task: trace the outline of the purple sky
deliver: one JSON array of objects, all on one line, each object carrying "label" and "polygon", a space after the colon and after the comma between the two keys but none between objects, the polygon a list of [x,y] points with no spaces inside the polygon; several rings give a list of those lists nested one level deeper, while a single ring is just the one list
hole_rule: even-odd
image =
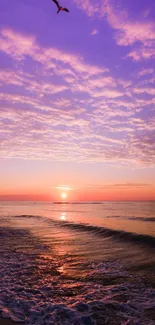
[{"label": "purple sky", "polygon": [[68,8],[71,13],[61,12],[56,14],[57,8],[51,0],[0,0],[0,151],[1,155],[0,164],[0,175],[1,181],[0,194],[25,193],[37,192],[50,194],[50,189],[61,184],[68,184],[74,188],[92,188],[109,186],[113,187],[123,184],[130,188],[136,184],[150,193],[150,198],[155,197],[155,65],[155,0],[71,0],[61,0],[60,4]]}]

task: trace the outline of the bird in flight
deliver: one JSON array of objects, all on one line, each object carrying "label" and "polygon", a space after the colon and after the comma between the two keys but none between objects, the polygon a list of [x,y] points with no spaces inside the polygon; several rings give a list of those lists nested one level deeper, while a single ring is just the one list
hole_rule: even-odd
[{"label": "bird in flight", "polygon": [[57,15],[60,11],[64,10],[63,11],[69,12],[70,11],[66,8],[60,6],[57,0],[52,0],[56,5],[58,8]]}]

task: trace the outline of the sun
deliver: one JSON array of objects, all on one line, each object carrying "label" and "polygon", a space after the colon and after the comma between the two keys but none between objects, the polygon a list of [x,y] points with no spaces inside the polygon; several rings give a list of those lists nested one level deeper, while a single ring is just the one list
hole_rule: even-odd
[{"label": "sun", "polygon": [[61,195],[61,197],[64,201],[67,197],[67,195],[64,191]]}]

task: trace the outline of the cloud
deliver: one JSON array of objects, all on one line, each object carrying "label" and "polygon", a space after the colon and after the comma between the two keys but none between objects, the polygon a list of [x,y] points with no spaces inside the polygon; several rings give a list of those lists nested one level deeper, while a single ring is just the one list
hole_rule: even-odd
[{"label": "cloud", "polygon": [[151,69],[144,69],[140,71],[138,75],[141,77],[142,76],[149,75],[154,73],[154,70],[150,68]]},{"label": "cloud", "polygon": [[150,59],[154,58],[155,54],[155,24],[153,20],[146,19],[145,13],[139,12],[139,17],[133,19],[133,15],[130,14],[123,5],[123,1],[119,6],[112,0],[106,0],[98,1],[97,5],[94,1],[86,0],[88,1],[75,0],[76,3],[88,16],[93,17],[100,19],[105,19],[114,32],[114,37],[118,46],[134,46],[134,48],[129,52],[128,57],[129,57],[136,61],[144,59]]},{"label": "cloud", "polygon": [[105,89],[107,88],[104,89],[100,91],[96,91],[94,95],[94,97],[101,97],[114,98],[123,96],[123,93],[121,91],[114,89]]},{"label": "cloud", "polygon": [[[152,164],[154,160],[152,137],[149,132],[154,129],[154,121],[152,117],[144,119],[146,109],[150,111],[155,103],[153,87],[145,87],[138,84],[141,76],[145,80],[146,73],[136,75],[134,80],[115,78],[107,67],[92,65],[80,55],[62,51],[61,49],[41,47],[33,36],[23,35],[9,29],[3,29],[0,34],[1,50],[6,57],[11,67],[5,70],[0,69],[0,89],[1,123],[0,127],[1,137],[1,156],[7,158],[13,157],[25,159],[51,159],[57,161],[71,161],[110,162],[114,164],[118,162]],[[38,67],[32,71],[32,67]]]},{"label": "cloud", "polygon": [[144,162],[147,164],[151,164],[153,165],[155,161],[155,140],[154,142],[155,136],[155,129],[153,130],[149,130],[144,133],[141,132],[136,135],[133,135],[130,145],[130,151],[132,154],[133,156],[136,152],[137,154],[137,155],[142,157]]},{"label": "cloud", "polygon": [[[71,74],[79,72],[84,74],[88,76],[91,75],[95,75],[99,73],[103,73],[109,69],[106,69],[84,63],[83,59],[80,55],[76,55],[64,52],[55,48],[41,48],[36,42],[35,37],[31,36],[27,36],[16,32],[16,33],[9,29],[2,29],[1,32],[0,43],[1,41],[1,50],[13,58],[19,61],[25,59],[27,55],[37,62],[41,63],[47,69],[54,69],[54,72],[59,75],[63,73],[62,65],[71,67]],[[57,67],[55,64],[57,61]]]},{"label": "cloud", "polygon": [[154,96],[155,94],[155,88],[147,88],[149,87],[145,88],[137,88],[139,87],[133,89],[134,93],[139,94],[146,93],[152,96]]},{"label": "cloud", "polygon": [[23,85],[23,78],[19,75],[17,74],[13,71],[9,69],[3,70],[5,69],[0,69],[0,85],[4,84],[2,83],[16,85],[21,85],[19,86]]},{"label": "cloud", "polygon": [[141,42],[143,44],[148,45],[148,41],[154,41],[155,39],[155,24],[151,22],[146,22],[148,23],[142,22],[129,22],[131,21],[123,23],[123,27],[121,24],[121,23],[111,25],[116,28],[118,31],[116,35],[116,40],[119,45],[124,45],[126,46],[131,45],[137,42]]},{"label": "cloud", "polygon": [[63,191],[70,191],[74,189],[75,189],[75,188],[69,185],[60,185],[58,186],[54,186],[53,188]]},{"label": "cloud", "polygon": [[121,184],[122,183],[118,184],[114,184],[113,186],[118,187],[147,187],[154,186],[152,184],[142,183],[125,183]]},{"label": "cloud", "polygon": [[93,36],[98,34],[99,33],[97,29],[93,29],[91,32],[92,37]]},{"label": "cloud", "polygon": [[127,11],[118,9],[113,5],[111,4],[110,0],[105,0],[106,6],[106,17],[109,24],[115,31],[115,37],[117,45],[126,46],[130,46],[134,45],[135,47],[127,56],[137,61],[143,59],[149,59],[154,57],[155,49],[155,25],[154,21],[142,20],[143,19],[136,20],[130,19]]},{"label": "cloud", "polygon": [[147,46],[139,46],[136,48],[132,50],[128,53],[128,57],[131,57],[134,61],[138,61],[145,60],[154,59],[155,57],[155,43],[154,43],[152,44],[151,44]]},{"label": "cloud", "polygon": [[95,1],[91,2],[90,0],[84,0],[86,1],[80,0],[74,0],[75,4],[76,2],[77,7],[83,10],[87,15],[91,17],[95,15],[96,14],[98,14],[99,10],[99,3],[98,5]]},{"label": "cloud", "polygon": [[107,184],[103,185],[97,184],[96,185],[92,184],[87,185],[85,188],[94,190],[95,189],[99,190],[103,191],[102,190],[107,188],[108,189],[114,188],[112,189],[117,188],[131,188],[129,187],[136,188],[145,188],[152,187],[155,185],[148,183],[118,183],[116,184]]}]

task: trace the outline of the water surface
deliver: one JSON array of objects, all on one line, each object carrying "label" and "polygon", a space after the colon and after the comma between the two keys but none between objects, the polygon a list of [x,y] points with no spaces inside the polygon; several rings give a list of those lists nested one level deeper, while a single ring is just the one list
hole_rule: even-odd
[{"label": "water surface", "polygon": [[0,284],[0,308],[3,317],[9,317],[15,320],[22,320],[26,324],[50,324],[57,325],[61,324],[86,325],[116,324],[125,325],[151,325],[155,324],[155,212],[155,202],[107,202],[96,204],[71,204],[27,203],[21,202],[13,203],[4,201],[1,205],[0,232],[0,276],[2,280]]}]

